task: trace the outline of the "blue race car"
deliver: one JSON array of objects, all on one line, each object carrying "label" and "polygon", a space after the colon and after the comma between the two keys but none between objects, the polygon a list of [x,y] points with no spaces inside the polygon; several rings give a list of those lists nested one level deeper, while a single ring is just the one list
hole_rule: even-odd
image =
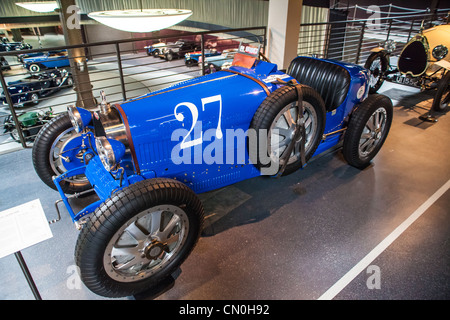
[{"label": "blue race car", "polygon": [[[193,52],[189,52],[185,54],[185,65],[189,67],[192,66],[197,65],[201,59],[202,55],[202,51],[195,51]],[[204,56],[206,57],[210,57],[217,56],[221,55],[221,52],[219,52],[215,49],[205,49],[204,52]]]},{"label": "blue race car", "polygon": [[68,54],[67,50],[48,52],[41,56],[26,58],[23,59],[23,67],[27,69],[32,72],[38,72],[42,70],[42,69],[53,68],[69,67],[70,66]]},{"label": "blue race car", "polygon": [[[251,69],[237,66],[180,83],[119,104],[109,105],[103,93],[101,103],[95,111],[69,106],[68,113],[62,114],[45,125],[36,138],[32,154],[35,170],[44,183],[58,191],[75,225],[81,230],[75,249],[75,260],[84,284],[95,293],[109,297],[130,296],[156,285],[176,270],[193,249],[200,235],[205,212],[197,194],[217,189],[243,180],[266,175],[276,176],[285,175],[300,169],[314,156],[334,147],[343,140],[343,156],[351,166],[365,168],[378,152],[386,139],[392,122],[393,108],[390,99],[380,94],[368,95],[368,71],[357,65],[306,57],[297,57],[291,63],[286,73],[280,72],[274,64],[257,60]],[[73,211],[68,199],[93,189],[99,199],[78,212]]]},{"label": "blue race car", "polygon": [[[22,107],[28,104],[38,104],[41,97],[49,96],[62,88],[71,87],[73,84],[73,79],[71,74],[65,69],[57,69],[53,70],[49,70],[36,74],[32,74],[20,80],[8,82],[8,91],[14,104],[14,107]],[[0,96],[0,100],[3,104],[7,104],[7,101],[3,91]]]}]

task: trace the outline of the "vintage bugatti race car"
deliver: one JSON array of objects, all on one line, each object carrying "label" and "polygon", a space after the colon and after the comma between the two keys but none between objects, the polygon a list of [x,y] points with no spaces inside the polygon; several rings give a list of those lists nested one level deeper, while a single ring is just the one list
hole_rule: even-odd
[{"label": "vintage bugatti race car", "polygon": [[380,88],[385,80],[417,87],[423,90],[433,89],[437,88],[432,106],[432,110],[437,111],[442,111],[449,105],[450,99],[450,56],[449,52],[450,42],[450,24],[439,25],[425,30],[422,30],[409,41],[402,50],[398,59],[397,66],[391,66],[391,54],[395,49],[395,43],[391,40],[387,41],[384,47],[380,46],[373,49],[366,62],[365,67],[370,70],[370,92],[374,93]]},{"label": "vintage bugatti race car", "polygon": [[[62,114],[45,125],[37,136],[32,153],[34,167],[41,180],[59,192],[68,211],[80,232],[75,251],[75,258],[84,284],[95,293],[109,297],[130,296],[147,289],[163,280],[176,270],[193,249],[200,235],[205,212],[197,194],[263,175],[279,176],[291,173],[303,167],[311,157],[342,143],[344,157],[352,167],[365,168],[381,148],[389,132],[393,111],[391,100],[381,94],[368,95],[368,75],[365,69],[356,65],[307,57],[296,57],[285,74],[274,64],[257,60],[251,69],[239,66],[200,77],[114,105],[108,104],[103,94],[101,103],[94,112],[69,105],[68,113]],[[68,199],[89,192],[93,187],[99,199],[78,212],[73,211]]]}]

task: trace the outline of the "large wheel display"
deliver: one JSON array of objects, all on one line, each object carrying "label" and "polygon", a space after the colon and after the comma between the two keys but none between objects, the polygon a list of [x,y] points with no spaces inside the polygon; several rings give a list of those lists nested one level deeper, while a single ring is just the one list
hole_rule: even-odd
[{"label": "large wheel display", "polygon": [[347,131],[345,133],[343,145],[343,153],[344,157],[349,164],[355,167],[362,169],[369,165],[370,161],[374,158],[384,143],[389,131],[392,122],[393,112],[393,108],[391,100],[383,95],[375,94],[369,96],[355,111],[351,116]]},{"label": "large wheel display", "polygon": [[432,109],[439,112],[442,111],[449,106],[450,102],[450,71],[448,71],[445,75],[439,82],[435,97],[434,98],[432,106]]},{"label": "large wheel display", "polygon": [[[33,164],[36,172],[43,182],[53,189],[57,190],[51,177],[60,175],[69,170],[85,164],[82,161],[82,155],[83,149],[81,148],[82,142],[81,134],[76,133],[67,112],[56,117],[44,125],[39,132],[33,145],[32,156]],[[78,192],[84,191],[90,188],[90,184],[86,177],[84,175],[66,179],[60,183],[64,192],[71,194]]]},{"label": "large wheel display", "polygon": [[138,182],[120,191],[98,208],[87,223],[83,227],[76,244],[75,255],[76,262],[80,269],[81,279],[88,288],[99,295],[110,297],[130,296],[143,291],[167,277],[176,270],[192,251],[200,235],[204,214],[202,205],[195,193],[184,184],[175,180],[158,178]]},{"label": "large wheel display", "polygon": [[376,93],[380,88],[384,82],[385,76],[386,70],[387,72],[389,62],[385,54],[381,52],[374,52],[369,55],[364,67],[369,70],[369,93]]},{"label": "large wheel display", "polygon": [[[296,89],[290,86],[285,86],[276,90],[264,100],[255,113],[252,120],[250,127],[256,131],[267,130],[267,140],[268,156],[274,161],[279,162],[280,166],[284,164],[282,159],[285,151],[292,140],[297,125],[296,121],[298,113],[298,99]],[[310,87],[302,86],[303,102],[303,114],[305,130],[305,160],[308,161],[314,153],[321,141],[325,125],[325,120],[326,112],[323,100],[317,92]],[[294,147],[283,174],[288,174],[294,172],[302,166],[300,154],[301,140],[295,142]],[[256,163],[260,168],[266,165],[262,163]],[[258,148],[266,144],[258,142]]]}]

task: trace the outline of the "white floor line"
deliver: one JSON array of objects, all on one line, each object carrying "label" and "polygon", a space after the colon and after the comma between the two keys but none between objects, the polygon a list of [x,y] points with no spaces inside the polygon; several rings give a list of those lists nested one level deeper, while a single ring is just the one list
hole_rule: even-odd
[{"label": "white floor line", "polygon": [[390,234],[383,240],[369,253],[357,264],[321,296],[317,300],[331,300],[340,292],[357,276],[370,265],[371,262],[375,259],[392,243],[414,222],[438,199],[450,188],[450,180],[449,180],[429,198],[413,213]]}]

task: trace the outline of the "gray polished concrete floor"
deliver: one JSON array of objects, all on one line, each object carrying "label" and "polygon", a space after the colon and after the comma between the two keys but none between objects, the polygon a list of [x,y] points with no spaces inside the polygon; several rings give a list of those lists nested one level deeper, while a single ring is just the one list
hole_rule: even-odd
[{"label": "gray polished concrete floor", "polygon": [[[208,216],[203,234],[194,250],[180,269],[174,282],[169,284],[159,293],[149,293],[127,299],[187,300],[192,299],[274,299],[305,300],[318,299],[388,236],[450,179],[450,114],[442,114],[436,123],[425,123],[417,119],[430,108],[432,95],[402,86],[385,84],[381,90],[394,101],[394,121],[385,145],[369,167],[361,171],[347,165],[339,150],[317,157],[304,169],[279,179],[263,177],[248,180],[202,196]],[[423,214],[371,262],[370,266],[354,276],[349,283],[335,294],[334,299],[351,300],[380,299],[417,299],[450,300],[450,191],[447,190],[424,210]],[[78,233],[63,209],[61,222],[51,225],[52,238],[23,250],[22,253],[43,299],[84,300],[105,299],[92,293],[79,282],[75,273],[73,254]],[[58,193],[45,186],[35,174],[31,161],[31,149],[0,155],[0,211],[39,198],[49,220],[57,216],[53,204],[58,198]],[[14,255],[0,259],[0,300],[34,299]],[[379,288],[371,288],[373,265],[378,271]]]}]

